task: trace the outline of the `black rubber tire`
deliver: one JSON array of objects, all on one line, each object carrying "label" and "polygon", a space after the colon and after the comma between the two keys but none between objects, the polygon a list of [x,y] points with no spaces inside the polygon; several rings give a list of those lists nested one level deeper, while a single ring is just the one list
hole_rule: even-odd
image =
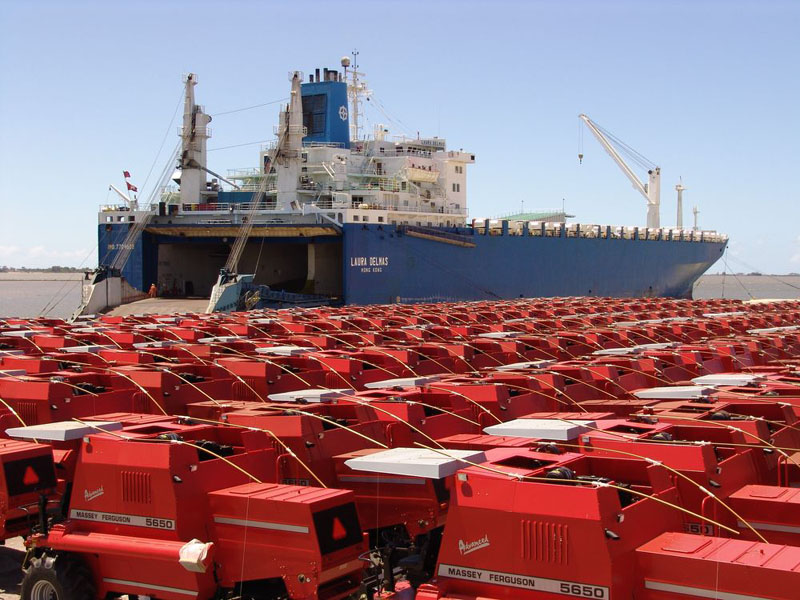
[{"label": "black rubber tire", "polygon": [[[23,578],[20,596],[21,600],[96,600],[96,589],[92,575],[87,566],[77,557],[62,554],[57,556],[44,555],[33,559]],[[47,587],[45,583],[49,584],[50,598],[43,598],[42,588]],[[33,592],[38,589],[38,593]]]}]

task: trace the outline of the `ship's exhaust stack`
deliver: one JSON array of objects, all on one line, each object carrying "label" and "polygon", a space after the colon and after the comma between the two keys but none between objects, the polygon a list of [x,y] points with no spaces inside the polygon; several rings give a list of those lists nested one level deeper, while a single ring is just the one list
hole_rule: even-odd
[{"label": "ship's exhaust stack", "polygon": [[199,203],[201,191],[206,189],[207,148],[207,140],[211,134],[208,124],[211,120],[211,116],[205,113],[202,107],[195,103],[194,87],[197,83],[197,75],[189,72],[184,79],[185,89],[183,123],[180,132],[180,136],[182,140],[179,164],[181,170],[180,179],[180,193],[181,203]]}]

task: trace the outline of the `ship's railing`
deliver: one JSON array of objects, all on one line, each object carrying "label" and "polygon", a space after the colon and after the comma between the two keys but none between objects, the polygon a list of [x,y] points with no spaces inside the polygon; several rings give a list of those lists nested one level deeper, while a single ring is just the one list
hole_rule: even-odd
[{"label": "ship's railing", "polygon": [[[211,137],[212,133],[212,129],[206,126],[204,127],[195,127],[193,131],[195,136],[201,137],[202,136],[207,137]],[[177,131],[179,137],[184,137],[184,132],[188,138],[192,133],[191,127],[188,131],[182,126],[178,126]]]},{"label": "ship's railing", "polygon": [[[103,204],[99,206],[98,213],[126,213],[126,215],[118,215],[120,221],[127,221],[131,222],[135,221],[137,215],[142,216],[155,209],[158,206],[141,203],[136,205],[133,209],[127,205],[123,204]],[[109,215],[108,218],[113,218],[113,215]]]},{"label": "ship's railing", "polygon": [[443,214],[466,216],[467,212],[465,208],[434,207],[422,205],[418,206],[399,206],[393,203],[389,204],[371,203],[363,203],[352,207],[362,210],[374,210],[409,213]]},{"label": "ship's railing", "polygon": [[259,178],[265,176],[262,170],[256,167],[251,168],[245,168],[227,169],[227,176],[229,179],[252,178]]},{"label": "ship's railing", "polygon": [[[238,203],[185,203],[181,204],[181,212],[212,212],[216,213],[225,212],[247,212],[254,208],[254,203],[244,202]],[[276,201],[268,199],[258,203],[256,210],[274,210],[276,206]]]},{"label": "ship's railing", "polygon": [[623,239],[635,241],[645,241],[724,242],[728,237],[713,230],[707,231],[677,228],[653,228],[630,226],[621,226],[535,221],[514,221],[495,219],[473,219],[472,224],[476,233],[483,235],[498,235],[575,238],[604,239]]},{"label": "ship's railing", "polygon": [[344,144],[341,142],[329,142],[307,141],[303,141],[301,146],[308,148],[320,147],[337,148],[344,148]]},{"label": "ship's railing", "polygon": [[[256,182],[251,182],[249,183],[243,183],[237,191],[244,192],[255,192],[260,190],[261,188],[260,184]],[[277,192],[277,187],[271,184],[265,191],[266,194],[273,194]]]},{"label": "ship's railing", "polygon": [[379,149],[376,153],[375,148],[366,148],[362,145],[357,144],[350,147],[353,155],[366,155],[377,158],[383,157],[412,156],[426,158],[432,158],[434,153],[433,151],[414,149],[407,149],[385,150],[382,153]]},{"label": "ship's railing", "polygon": [[[522,215],[529,215],[542,217],[536,221],[546,220],[553,217],[572,217],[575,215],[569,215],[561,208],[539,208],[525,212],[524,210],[509,212],[497,215],[491,218],[498,221],[507,220],[511,221],[520,220]],[[551,221],[555,223],[559,221]]]}]

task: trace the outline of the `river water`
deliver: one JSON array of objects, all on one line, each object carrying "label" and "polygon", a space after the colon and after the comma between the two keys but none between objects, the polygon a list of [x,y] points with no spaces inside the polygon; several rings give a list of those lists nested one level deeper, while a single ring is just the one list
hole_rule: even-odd
[{"label": "river water", "polygon": [[[69,317],[80,302],[82,273],[0,273],[0,317],[35,317],[43,314],[54,317]],[[694,298],[732,298],[745,300],[750,299],[793,299],[800,298],[800,276],[708,275],[701,278],[696,285],[694,291]]]}]

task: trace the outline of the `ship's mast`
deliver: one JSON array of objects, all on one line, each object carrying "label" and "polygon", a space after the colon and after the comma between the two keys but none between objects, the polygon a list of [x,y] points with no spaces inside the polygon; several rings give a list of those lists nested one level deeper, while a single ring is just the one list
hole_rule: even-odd
[{"label": "ship's mast", "polygon": [[[359,79],[365,75],[358,71],[358,58],[359,52],[355,49],[352,54],[352,63],[350,58],[345,56],[341,60],[341,64],[344,68],[344,77],[348,84],[347,92],[350,104],[350,127],[351,131],[350,136],[352,141],[358,141],[360,134],[360,128],[359,121],[361,97],[369,95],[369,91],[364,82]],[[349,73],[349,79],[348,76],[348,67],[353,66]]]},{"label": "ship's mast", "polygon": [[683,201],[682,194],[687,188],[683,186],[681,181],[675,187],[677,194],[677,216],[676,225],[679,229],[683,227]]},{"label": "ship's mast", "polygon": [[185,89],[183,123],[180,133],[181,140],[181,150],[179,165],[181,170],[180,189],[181,203],[194,203],[199,202],[200,194],[206,187],[206,148],[207,140],[210,136],[208,124],[211,120],[211,116],[204,113],[203,108],[195,103],[194,87],[197,83],[197,75],[190,73],[184,77]]}]

